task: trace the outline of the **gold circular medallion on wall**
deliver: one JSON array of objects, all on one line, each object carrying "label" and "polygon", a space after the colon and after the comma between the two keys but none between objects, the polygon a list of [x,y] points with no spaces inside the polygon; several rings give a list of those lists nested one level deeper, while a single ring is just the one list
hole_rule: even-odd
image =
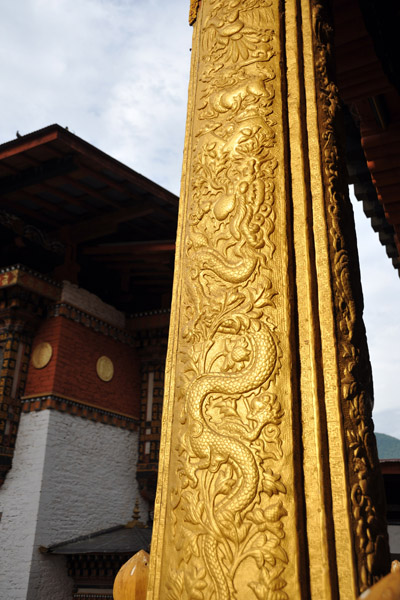
[{"label": "gold circular medallion on wall", "polygon": [[35,347],[33,351],[31,360],[33,367],[37,369],[41,369],[45,367],[50,361],[52,356],[53,350],[51,344],[47,342],[42,342]]},{"label": "gold circular medallion on wall", "polygon": [[103,355],[97,360],[96,367],[96,371],[98,376],[101,380],[106,382],[110,381],[113,377],[114,373],[114,368],[113,363],[109,357]]}]

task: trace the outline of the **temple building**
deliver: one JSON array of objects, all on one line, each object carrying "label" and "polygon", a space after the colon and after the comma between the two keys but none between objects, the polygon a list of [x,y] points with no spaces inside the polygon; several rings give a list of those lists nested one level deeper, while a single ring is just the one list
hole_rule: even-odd
[{"label": "temple building", "polygon": [[400,440],[389,435],[377,433],[376,435],[381,469],[384,481],[387,507],[387,521],[390,544],[391,555],[393,560],[400,560]]},{"label": "temple building", "polygon": [[[69,598],[80,589],[68,575],[65,560],[37,550],[100,531],[117,528],[130,522],[133,508],[138,501],[144,529],[127,527],[129,543],[118,547],[122,556],[149,541],[155,487],[161,415],[164,364],[167,340],[178,198],[116,161],[63,128],[53,125],[0,146],[0,317],[1,371],[0,512],[1,596],[5,598]],[[101,577],[95,581],[97,591],[104,583]],[[113,575],[122,563],[116,562]]]}]

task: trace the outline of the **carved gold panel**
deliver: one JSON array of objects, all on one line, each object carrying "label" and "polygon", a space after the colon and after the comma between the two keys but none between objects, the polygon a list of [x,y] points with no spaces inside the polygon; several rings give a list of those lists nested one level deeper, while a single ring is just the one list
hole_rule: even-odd
[{"label": "carved gold panel", "polygon": [[344,224],[338,213],[348,211],[346,198],[336,182],[341,180],[336,135],[337,93],[327,72],[330,57],[329,22],[322,3],[262,0],[205,0],[192,3],[191,20],[195,19],[190,90],[177,246],[174,292],[167,363],[159,478],[147,600],[263,600],[353,598],[383,571],[387,554],[386,539],[369,479],[377,464],[368,409],[368,370],[359,374],[357,365],[368,364],[364,343],[361,314],[353,288],[351,226]]}]

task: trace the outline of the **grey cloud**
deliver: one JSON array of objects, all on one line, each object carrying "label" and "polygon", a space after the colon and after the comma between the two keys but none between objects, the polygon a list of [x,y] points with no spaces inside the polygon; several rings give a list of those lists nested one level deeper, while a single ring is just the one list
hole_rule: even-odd
[{"label": "grey cloud", "polygon": [[[0,22],[0,66],[3,84],[0,100],[0,143],[14,138],[16,130],[26,133],[55,122],[69,126],[70,130],[172,191],[178,194],[182,158],[191,40],[191,30],[187,24],[189,0],[79,0],[79,6],[70,0],[19,0],[2,3],[2,18]],[[365,299],[365,318],[374,373],[376,414],[386,433],[392,434],[398,420],[397,404],[398,374],[400,370],[400,320],[398,316],[399,280],[376,236],[356,203],[362,275]]]}]

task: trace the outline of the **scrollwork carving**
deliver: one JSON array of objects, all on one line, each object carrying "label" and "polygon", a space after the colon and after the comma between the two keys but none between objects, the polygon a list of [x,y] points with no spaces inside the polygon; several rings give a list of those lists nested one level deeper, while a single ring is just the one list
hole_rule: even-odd
[{"label": "scrollwork carving", "polygon": [[[362,590],[379,574],[380,547],[385,549],[375,489],[376,450],[372,432],[370,377],[358,293],[354,288],[353,248],[346,232],[347,211],[339,174],[339,153],[336,138],[337,91],[330,75],[331,32],[321,0],[282,3],[268,0],[205,0],[192,3],[196,23],[180,227],[178,237],[178,265],[174,296],[172,328],[166,374],[167,383],[156,533],[153,543],[149,597],[178,600],[286,600],[290,597],[353,595],[358,570]],[[334,560],[334,551],[347,556],[345,568]],[[303,91],[315,74],[316,89]]]},{"label": "scrollwork carving", "polygon": [[349,472],[356,550],[358,555],[361,592],[369,587],[384,573],[388,556],[387,538],[384,524],[380,515],[384,513],[382,503],[382,484],[378,470],[378,459],[372,421],[372,380],[362,317],[362,293],[353,286],[359,277],[353,262],[357,255],[355,242],[346,236],[348,229],[347,221],[353,217],[347,213],[347,190],[344,186],[345,178],[340,176],[341,164],[338,142],[337,118],[339,107],[338,93],[330,72],[332,64],[332,31],[324,3],[312,0],[313,22],[316,45],[316,70],[320,99],[323,163],[327,186],[328,227],[331,239],[331,255],[336,312],[343,407],[346,417],[346,430],[349,459]]},{"label": "scrollwork carving", "polygon": [[185,244],[185,261],[189,274],[184,283],[180,367],[178,384],[181,427],[177,445],[177,484],[170,496],[178,568],[168,578],[168,600],[195,599],[229,600],[237,597],[236,576],[251,560],[257,566],[258,578],[248,583],[247,592],[255,599],[286,600],[284,571],[289,559],[284,548],[284,527],[286,486],[279,471],[279,462],[282,457],[281,423],[285,415],[276,387],[281,367],[282,351],[274,311],[278,291],[271,272],[275,249],[273,238],[275,227],[275,172],[278,166],[275,150],[274,100],[276,39],[272,3],[265,0],[210,0],[202,23],[199,83],[192,154],[192,171],[188,226]]}]

